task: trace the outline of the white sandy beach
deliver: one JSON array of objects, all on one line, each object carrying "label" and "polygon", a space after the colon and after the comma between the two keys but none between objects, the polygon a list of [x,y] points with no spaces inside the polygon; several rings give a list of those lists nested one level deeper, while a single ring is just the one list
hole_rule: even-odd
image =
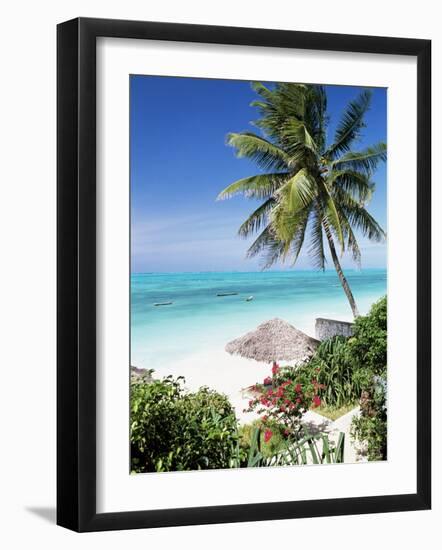
[{"label": "white sandy beach", "polygon": [[195,354],[175,363],[169,368],[165,367],[161,370],[161,376],[173,375],[175,377],[184,375],[186,382],[186,387],[193,391],[202,386],[207,386],[219,392],[226,394],[235,409],[237,417],[242,424],[250,422],[258,416],[254,413],[244,413],[243,411],[247,406],[249,398],[242,396],[242,390],[258,382],[262,382],[266,376],[271,376],[271,365],[229,354],[223,350],[211,350]]}]

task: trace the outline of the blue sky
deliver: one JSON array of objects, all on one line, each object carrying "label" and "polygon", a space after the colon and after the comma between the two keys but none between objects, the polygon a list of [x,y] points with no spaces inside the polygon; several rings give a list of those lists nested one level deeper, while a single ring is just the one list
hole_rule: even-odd
[{"label": "blue sky", "polygon": [[[238,196],[226,201],[216,201],[217,194],[233,181],[260,172],[252,161],[236,158],[233,149],[225,144],[227,133],[254,130],[250,123],[257,118],[257,111],[249,105],[256,97],[248,81],[218,80],[147,76],[130,76],[131,264],[132,272],[217,271],[259,271],[263,262],[261,258],[246,259],[246,251],[252,240],[243,240],[237,236],[237,228],[259,203]],[[379,141],[386,141],[386,89],[374,89],[371,108],[366,117],[367,127],[356,148],[361,148]],[[361,88],[351,87],[327,86],[328,108],[331,119],[328,132],[328,139],[333,139],[335,126],[346,104],[360,93]],[[382,165],[372,179],[376,182],[376,191],[368,208],[386,231],[386,166]],[[369,243],[361,237],[362,267],[386,267],[386,244]],[[296,265],[299,270],[312,268],[308,255],[302,252]],[[350,257],[345,254],[341,262],[345,268],[355,267]],[[290,265],[276,265],[273,269],[289,269]]]}]

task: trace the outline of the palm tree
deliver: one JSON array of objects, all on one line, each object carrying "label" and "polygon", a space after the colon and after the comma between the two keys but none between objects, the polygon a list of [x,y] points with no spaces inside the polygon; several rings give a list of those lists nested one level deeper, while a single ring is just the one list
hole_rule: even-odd
[{"label": "palm tree", "polygon": [[295,263],[302,248],[306,248],[316,268],[324,270],[326,263],[325,240],[328,246],[333,263],[354,315],[358,317],[358,310],[350,287],[341,267],[337,247],[341,255],[348,249],[356,263],[360,266],[361,254],[355,234],[355,230],[372,240],[381,241],[385,236],[385,232],[365,208],[375,188],[371,178],[379,162],[386,160],[386,146],[383,142],[358,151],[351,150],[351,146],[365,126],[364,117],[370,105],[371,93],[365,90],[347,106],[337,127],[333,142],[327,144],[326,133],[328,121],[326,92],[324,86],[280,83],[271,88],[256,82],[252,85],[260,98],[251,104],[259,110],[260,118],[253,124],[260,130],[260,134],[250,132],[230,133],[226,141],[236,149],[237,156],[255,160],[262,172],[239,180],[230,185],[219,194],[218,199],[224,199],[240,193],[249,198],[263,202],[239,227],[239,235],[245,237],[259,233],[247,252],[249,257],[265,253],[264,268],[270,268],[277,260],[285,261],[289,258]]}]

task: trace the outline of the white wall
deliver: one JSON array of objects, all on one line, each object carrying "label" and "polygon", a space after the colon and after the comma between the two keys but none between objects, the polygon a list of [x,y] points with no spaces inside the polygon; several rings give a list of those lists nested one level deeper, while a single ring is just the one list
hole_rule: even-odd
[{"label": "white wall", "polygon": [[[156,548],[233,548],[258,546],[321,547],[326,543],[343,548],[415,548],[440,539],[438,525],[442,518],[440,467],[434,469],[434,511],[371,516],[313,519],[82,535],[75,535],[54,525],[55,485],[55,83],[55,24],[64,20],[83,16],[165,21],[414,37],[433,39],[433,98],[442,98],[442,43],[438,2],[429,0],[394,2],[374,0],[364,6],[353,0],[298,2],[294,0],[200,2],[196,0],[166,0],[159,2],[84,0],[53,2],[42,0],[8,2],[2,7],[0,113],[1,156],[0,169],[0,247],[2,262],[0,286],[1,337],[0,452],[0,542],[7,541],[5,548],[43,547],[47,549],[104,546],[111,548],[140,545]],[[441,411],[436,400],[442,379],[440,365],[441,356],[436,336],[441,334],[440,316],[434,316],[434,463],[439,466],[442,449],[440,433]],[[433,106],[433,152],[442,151],[440,101]],[[440,278],[441,257],[440,224],[434,224],[434,281]],[[434,181],[433,205],[441,204],[442,196],[439,181]],[[441,291],[434,285],[434,312],[441,304]]]}]

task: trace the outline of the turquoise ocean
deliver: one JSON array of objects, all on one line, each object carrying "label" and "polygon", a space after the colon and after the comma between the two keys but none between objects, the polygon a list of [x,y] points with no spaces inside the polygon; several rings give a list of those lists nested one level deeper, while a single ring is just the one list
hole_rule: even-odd
[{"label": "turquoise ocean", "polygon": [[[352,320],[351,311],[335,271],[322,271],[292,271],[171,273],[149,273],[131,274],[131,364],[139,367],[152,368],[160,373],[176,361],[215,349],[222,350],[227,342],[255,328],[258,324],[275,317],[280,317],[314,337],[315,317],[328,317],[344,320]],[[367,313],[372,303],[387,293],[387,274],[385,269],[366,269],[359,271],[346,270],[346,275],[353,292],[361,314]],[[154,303],[171,301],[172,305],[156,307]],[[239,293],[231,296],[218,297],[217,293]],[[252,295],[254,300],[245,301]]]}]

